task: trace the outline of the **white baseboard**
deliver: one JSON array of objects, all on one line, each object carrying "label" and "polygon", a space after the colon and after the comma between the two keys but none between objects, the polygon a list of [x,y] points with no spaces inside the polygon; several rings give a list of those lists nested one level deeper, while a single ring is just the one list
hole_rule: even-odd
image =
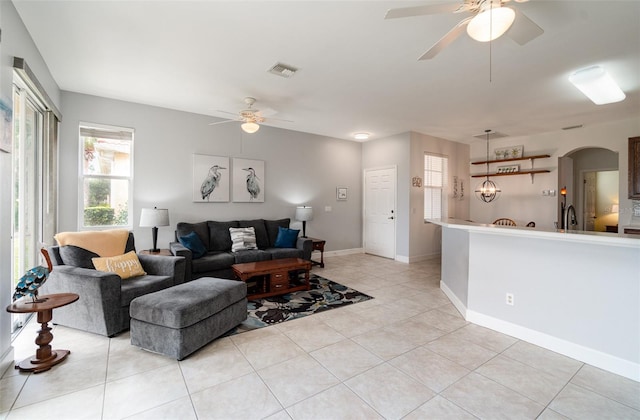
[{"label": "white baseboard", "polygon": [[351,249],[338,250],[330,251],[326,251],[324,252],[324,256],[341,256],[355,254],[360,254],[364,253],[364,252],[363,248],[355,248]]},{"label": "white baseboard", "polygon": [[438,259],[442,258],[440,253],[436,253],[434,254],[428,254],[416,256],[413,256],[409,257],[409,263],[415,263],[424,261],[428,261],[434,259]]},{"label": "white baseboard", "polygon": [[[612,355],[533,330],[467,309],[465,319],[470,322],[511,336],[522,340],[602,369],[625,377],[640,382],[640,364],[625,360]],[[446,286],[441,283],[441,287],[453,304],[457,306],[450,294],[445,291]]]},{"label": "white baseboard", "polygon": [[404,263],[409,263],[409,257],[401,255],[396,255],[394,259],[396,261]]},{"label": "white baseboard", "polygon": [[457,296],[450,290],[444,282],[440,281],[440,288],[443,292],[448,298],[461,315],[467,320],[467,309],[463,302],[459,300]]}]

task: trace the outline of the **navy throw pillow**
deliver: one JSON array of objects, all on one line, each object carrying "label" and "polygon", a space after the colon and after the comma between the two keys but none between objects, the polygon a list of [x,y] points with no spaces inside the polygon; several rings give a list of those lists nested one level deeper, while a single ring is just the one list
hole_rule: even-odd
[{"label": "navy throw pillow", "polygon": [[278,225],[278,234],[274,246],[278,248],[295,248],[296,243],[299,232],[299,230],[284,228]]},{"label": "navy throw pillow", "polygon": [[193,259],[197,259],[203,257],[207,252],[206,248],[199,237],[195,232],[191,232],[184,236],[179,237],[179,242],[191,251],[193,255]]}]

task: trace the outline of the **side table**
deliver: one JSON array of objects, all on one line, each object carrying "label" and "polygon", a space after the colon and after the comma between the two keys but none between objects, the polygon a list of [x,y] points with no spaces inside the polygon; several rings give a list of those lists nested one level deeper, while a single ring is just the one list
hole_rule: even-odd
[{"label": "side table", "polygon": [[153,252],[150,250],[142,250],[138,252],[139,254],[146,255],[151,255],[168,256],[172,256],[172,254],[170,250],[168,249],[161,249],[157,252]]},{"label": "side table", "polygon": [[321,257],[319,262],[311,260],[312,265],[317,265],[321,267],[322,268],[324,268],[324,263],[323,259],[324,247],[326,243],[326,240],[319,239],[317,238],[308,237],[306,238],[312,240],[312,252],[315,251],[320,251]]},{"label": "side table", "polygon": [[27,358],[15,365],[15,368],[25,372],[29,372],[40,373],[48,370],[53,366],[62,362],[70,354],[70,350],[52,350],[50,344],[53,339],[53,335],[48,324],[52,319],[52,310],[72,303],[78,300],[79,296],[74,293],[60,293],[41,296],[39,298],[45,302],[35,303],[26,299],[22,301],[10,305],[5,309],[11,313],[30,313],[37,312],[37,322],[41,324],[41,328],[35,341],[38,346],[35,356]]}]

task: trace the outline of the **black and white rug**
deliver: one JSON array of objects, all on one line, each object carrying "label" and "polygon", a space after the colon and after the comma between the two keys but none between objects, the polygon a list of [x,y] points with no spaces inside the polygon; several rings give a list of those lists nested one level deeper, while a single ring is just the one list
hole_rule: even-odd
[{"label": "black and white rug", "polygon": [[365,301],[374,298],[370,296],[348,287],[319,276],[312,273],[310,277],[310,290],[295,292],[283,295],[253,300],[248,302],[248,319],[226,335],[236,334],[295,319],[321,312]]}]

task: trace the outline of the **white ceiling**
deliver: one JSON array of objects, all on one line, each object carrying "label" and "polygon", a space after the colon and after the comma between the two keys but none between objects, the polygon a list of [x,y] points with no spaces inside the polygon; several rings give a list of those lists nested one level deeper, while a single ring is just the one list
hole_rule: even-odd
[{"label": "white ceiling", "polygon": [[[532,0],[526,3],[510,3],[544,29],[545,33],[522,47],[504,35],[492,43],[491,63],[488,44],[471,40],[466,33],[431,61],[416,60],[463,17],[453,14],[384,20],[385,13],[389,8],[448,2],[368,1],[185,1],[124,1],[12,0],[61,89],[220,117],[228,117],[217,110],[237,111],[244,108],[243,98],[250,95],[258,99],[256,107],[278,110],[274,116],[294,122],[267,122],[266,125],[350,140],[354,132],[367,131],[375,139],[402,132],[415,131],[466,143],[488,128],[513,136],[529,135],[581,124],[586,125],[640,116],[640,1],[554,1]],[[566,80],[573,71],[596,64],[606,67],[627,94],[626,101],[596,107]],[[290,79],[281,78],[266,71],[278,61],[301,69]]]}]

